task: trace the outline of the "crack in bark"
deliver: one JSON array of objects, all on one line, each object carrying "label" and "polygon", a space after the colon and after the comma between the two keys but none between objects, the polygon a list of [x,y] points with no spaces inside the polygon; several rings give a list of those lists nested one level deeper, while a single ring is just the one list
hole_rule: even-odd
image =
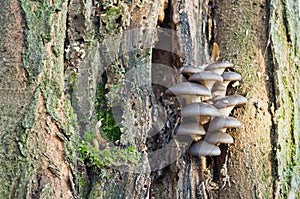
[{"label": "crack in bark", "polygon": [[[273,187],[272,195],[273,193],[273,198],[278,198],[279,190],[279,184],[278,163],[277,157],[278,135],[278,127],[276,119],[277,101],[276,78],[275,80],[276,72],[275,66],[271,45],[272,44],[268,43],[267,49],[267,68],[269,79],[268,83],[269,87],[268,89],[269,93],[268,93],[270,101],[269,100],[269,105],[268,109],[269,113],[271,116],[271,120],[270,139],[272,148],[271,149],[270,160],[272,168],[271,170],[273,179],[273,184],[272,189]],[[269,35],[266,35],[267,39],[269,36],[269,41],[270,43],[270,28],[271,8],[270,6],[271,0],[267,0],[266,3],[266,27],[267,31],[265,32]]]}]

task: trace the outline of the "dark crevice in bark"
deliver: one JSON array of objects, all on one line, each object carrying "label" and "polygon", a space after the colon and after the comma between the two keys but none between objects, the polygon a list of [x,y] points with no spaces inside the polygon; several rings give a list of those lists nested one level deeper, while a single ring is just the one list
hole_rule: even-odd
[{"label": "dark crevice in bark", "polygon": [[[70,45],[69,36],[68,32],[70,28],[69,22],[68,22],[70,18],[69,9],[68,10],[66,14],[67,15],[66,18],[66,28],[65,33],[64,46],[64,50],[63,55],[64,53],[63,59],[64,57],[64,62],[68,61],[67,60],[67,54],[66,50],[69,45]],[[70,1],[72,0],[69,0],[67,4],[68,9],[70,5]],[[65,71],[66,67],[65,69],[64,67],[64,73]]]},{"label": "dark crevice in bark", "polygon": [[[277,109],[277,104],[276,77],[276,66],[274,62],[274,58],[272,52],[271,44],[267,44],[267,61],[266,70],[268,74],[267,74],[269,78],[268,83],[269,88],[267,88],[269,97],[269,105],[268,110],[271,116],[271,121],[272,123],[270,131],[270,139],[272,148],[270,154],[270,161],[272,165],[272,169],[271,169],[273,180],[273,188],[272,192],[273,194],[273,198],[277,198],[278,197],[279,185],[278,162],[277,157],[278,135],[278,128],[277,124],[275,120],[276,116],[275,114]],[[270,0],[267,0],[266,3],[266,30],[267,35],[266,36],[269,40],[271,39],[269,34],[270,30],[270,21],[271,13]]]},{"label": "dark crevice in bark", "polygon": [[285,28],[285,30],[287,42],[292,42],[291,37],[289,30],[289,29],[288,25],[289,26],[287,14],[286,2],[282,0],[281,0],[282,8],[282,13],[283,25]]},{"label": "dark crevice in bark", "polygon": [[[147,143],[148,151],[154,151],[162,148],[169,144],[175,138],[173,134],[173,130],[179,117],[176,111],[179,106],[178,102],[176,99],[164,96],[164,93],[167,88],[161,85],[152,84],[152,88],[154,97],[152,106],[155,106],[155,103],[162,107],[167,114],[167,117],[164,126],[158,133],[147,139]],[[164,19],[160,24],[158,21],[158,26],[157,42],[152,50],[152,65],[159,64],[163,66],[171,67],[175,70],[181,67],[179,56],[174,52],[174,48],[177,44],[173,44],[174,41],[172,27],[171,0],[168,1],[168,6],[165,10],[165,15]],[[171,164],[159,170],[151,172],[152,183],[150,189],[150,198],[172,198],[176,196],[175,189],[176,191],[175,185],[176,186],[178,179],[178,175],[175,163],[171,163]],[[162,76],[171,74],[161,74]],[[174,76],[169,78],[175,78]]]},{"label": "dark crevice in bark", "polygon": [[215,0],[210,0],[208,4],[208,10],[206,24],[206,40],[208,41],[209,51],[211,55],[212,53],[212,48],[213,44],[215,41],[217,37],[217,30],[215,18],[216,12],[216,5],[214,1]]}]

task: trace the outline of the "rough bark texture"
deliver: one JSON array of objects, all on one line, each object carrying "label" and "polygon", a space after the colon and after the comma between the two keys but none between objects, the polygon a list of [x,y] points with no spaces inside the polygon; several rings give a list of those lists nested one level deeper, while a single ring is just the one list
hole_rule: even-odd
[{"label": "rough bark texture", "polygon": [[[300,30],[299,2],[289,0],[277,1],[193,1],[171,0],[167,2],[159,0],[129,1],[103,1],[85,0],[55,1],[5,0],[0,2],[0,43],[1,47],[0,66],[0,198],[299,198],[300,151],[299,147],[300,131],[299,89],[300,85],[299,62],[300,41],[298,37]],[[156,63],[167,66],[174,71],[189,64],[199,66],[210,62],[211,42],[218,42],[220,49],[220,60],[230,61],[235,64],[234,70],[242,74],[244,80],[228,91],[245,95],[250,102],[243,108],[235,109],[232,115],[244,123],[242,128],[229,131],[236,141],[232,146],[221,146],[222,153],[221,157],[207,158],[207,169],[201,171],[200,160],[185,153],[170,165],[154,171],[149,169],[164,162],[163,158],[157,163],[149,163],[151,152],[166,147],[174,139],[173,130],[177,122],[175,101],[168,102],[160,95],[166,89],[153,84],[153,68]],[[93,129],[98,118],[95,107],[102,103],[111,106],[114,101],[99,101],[97,90],[102,83],[107,90],[106,99],[113,99],[117,96],[127,96],[120,104],[120,121],[122,133],[118,145],[125,147],[129,145],[135,146],[145,161],[139,172],[125,171],[108,165],[96,169],[86,160],[80,162],[75,152],[79,147],[74,145],[75,139],[80,140]],[[156,105],[163,106],[168,112],[168,121],[157,135],[147,137],[154,119],[151,113]],[[127,85],[125,73],[131,72],[135,81]],[[178,78],[173,77],[167,80],[174,85]],[[161,28],[168,28],[175,31],[165,32]],[[100,49],[94,50],[100,42]]]},{"label": "rough bark texture", "polygon": [[299,38],[300,24],[299,26],[300,15],[299,2],[286,0],[288,1],[272,1],[270,11],[270,27],[271,47],[274,66],[275,66],[273,70],[275,78],[274,86],[276,89],[276,109],[277,138],[275,148],[276,146],[276,157],[278,164],[278,168],[277,191],[274,196],[281,198],[300,198],[300,142],[300,124],[299,122],[300,102],[299,98],[300,94],[300,74],[299,70],[300,62],[300,42]]},{"label": "rough bark texture", "polygon": [[1,178],[1,198],[70,198],[77,195],[72,171],[73,163],[73,156],[71,152],[74,148],[72,140],[74,133],[72,121],[72,110],[69,102],[65,100],[64,95],[63,71],[64,73],[63,56],[66,24],[67,2],[63,1],[54,3],[50,1],[27,1],[1,1],[1,24],[2,28],[1,35],[1,98],[1,113],[1,164],[0,168]]}]

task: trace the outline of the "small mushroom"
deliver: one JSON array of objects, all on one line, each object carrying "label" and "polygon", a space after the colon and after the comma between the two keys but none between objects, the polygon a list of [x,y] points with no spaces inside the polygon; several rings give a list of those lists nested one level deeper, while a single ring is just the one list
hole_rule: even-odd
[{"label": "small mushroom", "polygon": [[220,75],[223,74],[224,70],[227,68],[232,68],[233,66],[233,64],[229,62],[216,62],[218,63],[209,64],[205,69],[205,71],[211,71],[216,73]]},{"label": "small mushroom", "polygon": [[181,68],[180,67],[180,72],[181,74],[185,74],[190,76],[196,73],[198,73],[204,70],[197,67],[191,66],[185,66]]},{"label": "small mushroom", "polygon": [[211,89],[215,82],[222,82],[223,80],[222,76],[221,76],[216,73],[209,71],[203,71],[193,74],[189,79],[189,81],[198,82],[207,87],[210,92],[211,90]]},{"label": "small mushroom", "polygon": [[186,82],[181,82],[183,83],[179,83],[167,89],[165,93],[170,96],[181,96],[185,98],[187,104],[194,103],[192,102],[197,102],[201,101],[200,96],[210,96],[210,91],[204,86],[196,83]]},{"label": "small mushroom", "polygon": [[223,80],[223,86],[224,84],[227,88],[227,86],[231,81],[240,81],[242,78],[240,74],[235,72],[225,72],[222,74]]},{"label": "small mushroom", "polygon": [[209,124],[208,132],[213,132],[217,130],[224,132],[226,131],[226,128],[234,128],[239,127],[243,124],[235,118],[232,117],[218,116],[212,119]]},{"label": "small mushroom", "polygon": [[234,141],[232,137],[228,134],[218,130],[217,131],[209,132],[205,137],[205,139],[208,143],[213,144],[221,143],[228,144],[232,144]]},{"label": "small mushroom", "polygon": [[198,103],[193,103],[185,107],[181,110],[181,116],[184,117],[196,117],[198,120],[200,124],[202,124],[206,123],[209,119],[210,117],[215,116],[220,116],[221,114],[217,108],[212,105],[206,103],[200,102],[196,102]]},{"label": "small mushroom", "polygon": [[219,98],[225,97],[227,89],[228,88],[221,83],[223,82],[216,82],[213,86],[211,90],[212,96],[212,98],[218,99]]},{"label": "small mushroom", "polygon": [[233,72],[225,72],[222,74],[223,80],[224,81],[219,81],[214,84],[211,90],[212,94],[212,97],[216,97],[220,98],[221,97],[225,97],[228,84],[232,81],[237,81],[241,80],[241,75],[239,73]]},{"label": "small mushroom", "polygon": [[217,99],[218,100],[214,101],[214,105],[217,109],[218,108],[222,115],[227,116],[229,116],[230,113],[234,107],[238,105],[245,104],[247,103],[247,98],[244,97],[240,95],[234,94],[236,95],[233,95]]},{"label": "small mushroom", "polygon": [[198,141],[194,143],[193,143],[190,148],[189,151],[190,155],[199,157],[204,156],[217,156],[221,154],[221,152],[220,148],[216,146],[205,141]]},{"label": "small mushroom", "polygon": [[198,123],[194,122],[184,122],[186,123],[182,123],[176,128],[175,132],[178,134],[176,135],[205,135],[206,133],[203,127],[203,126]]}]

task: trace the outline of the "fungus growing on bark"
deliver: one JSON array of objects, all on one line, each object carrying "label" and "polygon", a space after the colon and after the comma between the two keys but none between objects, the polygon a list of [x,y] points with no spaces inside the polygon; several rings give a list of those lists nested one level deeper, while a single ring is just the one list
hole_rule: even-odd
[{"label": "fungus growing on bark", "polygon": [[223,80],[223,85],[225,85],[227,87],[230,82],[233,81],[240,81],[242,78],[240,74],[235,72],[225,72],[222,74]]},{"label": "fungus growing on bark", "polygon": [[[175,130],[178,135],[194,136],[194,142],[190,147],[189,154],[193,156],[201,157],[201,163],[202,171],[206,166],[206,160],[204,156],[214,156],[222,154],[220,148],[215,145],[224,144],[231,144],[234,140],[230,135],[226,133],[226,128],[236,128],[242,125],[238,120],[232,117],[228,117],[234,107],[240,105],[247,103],[247,99],[240,95],[236,95],[226,96],[227,85],[232,81],[237,81],[241,80],[241,75],[235,72],[224,72],[226,68],[232,68],[233,64],[229,62],[219,62],[206,65],[204,70],[196,67],[188,66],[180,69],[180,73],[186,75],[190,76],[188,80],[193,82],[192,83],[186,82],[177,84],[166,91],[166,94],[171,95],[178,95],[188,97],[188,96],[197,97],[201,96],[203,101],[202,102],[194,100],[190,100],[191,103],[184,107],[182,107],[181,116],[182,122],[187,118],[196,118],[197,122],[183,122]],[[197,136],[201,140],[196,140]],[[207,126],[203,124],[208,123]]]},{"label": "fungus growing on bark", "polygon": [[184,66],[186,67],[182,67],[180,70],[180,73],[183,74],[189,75],[190,76],[196,73],[198,73],[204,71],[200,69],[200,68],[192,66]]},{"label": "fungus growing on bark", "polygon": [[177,127],[175,131],[177,134],[178,135],[205,135],[206,133],[206,132],[203,126],[198,123],[194,122],[186,122],[182,123]]},{"label": "fungus growing on bark", "polygon": [[220,148],[216,146],[205,141],[198,141],[194,143],[193,143],[190,148],[189,151],[190,155],[195,156],[201,157],[202,156],[217,156],[221,154],[221,152]]},{"label": "fungus growing on bark", "polygon": [[226,144],[232,144],[234,140],[233,139],[228,133],[225,133],[221,131],[217,130],[217,131],[210,132],[206,135],[205,139],[208,143],[213,144],[223,143]]},{"label": "fungus growing on bark", "polygon": [[194,103],[192,102],[197,102],[201,101],[200,96],[210,96],[210,91],[204,86],[196,83],[186,82],[181,82],[183,83],[179,83],[167,89],[165,93],[170,96],[181,96],[185,98],[187,104]]},{"label": "fungus growing on bark", "polygon": [[244,97],[240,95],[234,94],[236,95],[233,95],[218,99],[214,102],[214,106],[217,108],[218,108],[222,115],[227,116],[229,116],[230,113],[235,106],[245,104],[247,103],[247,98]]},{"label": "fungus growing on bark", "polygon": [[218,98],[225,97],[226,93],[227,89],[226,91],[227,87],[226,86],[219,82],[218,82],[214,84],[211,90],[212,96],[212,97],[216,99]]},{"label": "fungus growing on bark", "polygon": [[208,90],[211,91],[211,89],[215,82],[219,82],[223,81],[223,80],[222,76],[216,73],[209,71],[204,71],[193,74],[189,79],[189,81],[198,82],[202,84],[207,87]]},{"label": "fungus growing on bark", "polygon": [[214,84],[211,90],[212,92],[212,96],[215,97],[224,97],[226,96],[226,92],[228,84],[232,81],[240,81],[242,77],[241,76],[239,73],[233,72],[225,72],[222,74],[223,80],[224,81],[219,81]]},{"label": "fungus growing on bark", "polygon": [[206,103],[200,102],[196,102],[198,103],[193,103],[188,105],[181,110],[181,117],[185,118],[188,117],[192,117],[196,118],[199,123],[199,124],[203,124],[207,122],[211,118],[209,117],[219,116],[221,115],[219,110],[215,107],[212,105]]},{"label": "fungus growing on bark", "polygon": [[219,116],[221,115],[218,109],[212,105],[206,103],[200,102],[196,102],[198,103],[193,103],[183,108],[181,112],[181,116],[184,117],[189,117],[206,116]]},{"label": "fungus growing on bark", "polygon": [[208,132],[212,132],[216,130],[221,130],[219,131],[225,132],[227,128],[236,128],[241,126],[243,124],[235,118],[232,117],[218,116],[212,119],[209,124]]},{"label": "fungus growing on bark", "polygon": [[233,64],[229,62],[216,62],[218,63],[209,64],[205,69],[205,71],[211,71],[216,73],[220,75],[222,75],[226,68],[232,68],[233,66]]}]

